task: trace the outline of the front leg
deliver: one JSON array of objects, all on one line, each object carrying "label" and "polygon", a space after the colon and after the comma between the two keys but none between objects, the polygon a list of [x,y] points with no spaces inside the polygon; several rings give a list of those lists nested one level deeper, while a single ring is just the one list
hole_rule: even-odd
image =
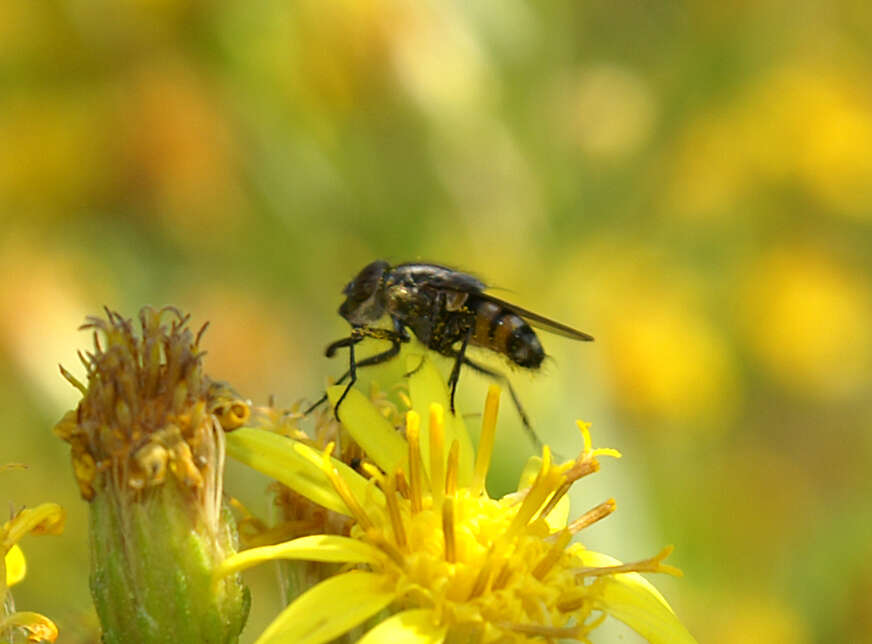
[{"label": "front leg", "polygon": [[348,384],[334,407],[334,413],[336,420],[341,422],[339,415],[339,408],[349,391],[355,383],[357,379],[357,365],[355,361],[355,356],[354,347],[356,343],[352,343],[348,345],[349,349],[349,366],[348,373],[350,377]]},{"label": "front leg", "polygon": [[386,329],[375,327],[353,327],[350,336],[333,342],[325,349],[325,356],[329,358],[333,357],[338,349],[346,347],[351,347],[356,344],[367,338],[389,341],[396,346],[400,343],[408,341],[409,337],[399,322],[394,322],[395,329]]},{"label": "front leg", "polygon": [[334,356],[337,349],[345,347],[351,347],[363,340],[365,336],[356,333],[353,329],[351,336],[337,340],[326,347],[325,352],[325,356],[331,358]]},{"label": "front leg", "polygon": [[[339,406],[356,380],[356,369],[362,367],[368,367],[388,361],[398,354],[402,344],[410,340],[409,336],[399,320],[393,319],[393,330],[370,327],[353,327],[350,337],[342,338],[330,344],[325,351],[326,357],[332,357],[338,348],[349,347],[349,368],[334,384],[341,384],[350,376],[351,380],[334,408],[337,419]],[[354,353],[354,346],[366,337],[390,341],[392,345],[389,349],[360,361],[356,360]],[[308,415],[327,400],[326,392],[321,398],[304,411],[304,415]]]},{"label": "front leg", "polygon": [[[334,407],[334,414],[339,421],[339,408],[349,391],[356,381],[357,377],[356,371],[358,367],[363,367],[375,365],[388,361],[398,354],[403,342],[407,342],[409,338],[399,321],[394,319],[394,330],[365,327],[360,327],[352,329],[352,338],[357,334],[361,340],[365,337],[390,341],[392,344],[391,348],[383,352],[369,357],[357,363],[355,360],[354,347],[357,341],[348,343],[349,351],[349,369],[340,379],[340,383],[347,374],[351,379]],[[338,343],[334,342],[331,347]]]}]

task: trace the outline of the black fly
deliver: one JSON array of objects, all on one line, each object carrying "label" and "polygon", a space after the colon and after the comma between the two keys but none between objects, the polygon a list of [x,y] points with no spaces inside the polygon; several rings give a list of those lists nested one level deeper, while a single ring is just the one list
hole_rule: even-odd
[{"label": "black fly", "polygon": [[[349,369],[337,380],[338,385],[351,377],[335,408],[337,419],[342,401],[357,379],[357,368],[382,363],[396,356],[402,344],[410,340],[407,328],[430,349],[455,360],[448,382],[452,413],[454,413],[454,397],[461,366],[465,365],[480,373],[505,383],[524,424],[534,437],[529,421],[512,386],[505,375],[470,360],[465,354],[469,344],[504,355],[517,366],[533,370],[539,368],[546,354],[532,326],[579,341],[593,341],[592,336],[484,293],[486,285],[471,275],[438,265],[422,263],[406,263],[393,266],[381,259],[368,264],[342,291],[346,298],[338,311],[352,326],[351,335],[328,345],[325,354],[331,358],[339,348],[349,347]],[[388,341],[392,345],[389,349],[360,361],[355,360],[354,346],[367,337]],[[390,317],[392,329],[372,326],[386,315]],[[326,400],[326,395],[312,406],[307,413]]]}]

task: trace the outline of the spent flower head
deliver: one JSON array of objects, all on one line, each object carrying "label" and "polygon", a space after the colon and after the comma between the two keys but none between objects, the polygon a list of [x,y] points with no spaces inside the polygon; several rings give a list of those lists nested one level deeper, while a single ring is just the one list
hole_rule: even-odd
[{"label": "spent flower head", "polygon": [[171,308],[156,310],[145,306],[140,312],[138,333],[133,322],[108,309],[106,319],[90,317],[82,328],[93,330],[94,351],[80,356],[88,374],[86,386],[61,367],[62,374],[84,395],[80,403],[56,424],[55,433],[71,445],[73,471],[83,498],[90,503],[91,590],[104,631],[104,641],[162,641],[170,632],[181,641],[235,641],[248,613],[248,595],[238,576],[227,576],[217,587],[211,583],[212,570],[236,550],[235,526],[222,501],[222,483],[225,452],[224,433],[246,422],[249,406],[228,388],[203,374],[200,342],[205,326],[195,335],[188,327],[188,317]]},{"label": "spent flower head", "polygon": [[[410,377],[411,409],[406,413],[405,437],[361,393],[351,389],[342,406],[342,424],[366,452],[365,476],[330,455],[331,447],[319,452],[307,444],[248,427],[228,437],[228,454],[283,482],[314,503],[351,518],[348,535],[323,533],[245,551],[226,560],[216,578],[269,559],[293,559],[344,564],[343,568],[298,596],[261,635],[257,643],[288,642],[317,644],[348,636],[363,624],[369,629],[359,642],[517,642],[565,639],[588,642],[590,633],[609,614],[628,624],[651,642],[695,642],[660,595],[638,572],[679,572],[662,562],[671,548],[652,558],[628,565],[572,542],[576,533],[615,510],[611,498],[570,522],[567,492],[575,482],[599,469],[599,456],[620,456],[615,450],[592,448],[587,424],[579,423],[585,449],[572,461],[554,464],[548,447],[528,465],[517,491],[502,498],[490,498],[484,486],[495,436],[500,389],[491,386],[485,406],[479,450],[474,454],[462,417],[446,414],[449,393],[437,371],[427,362]],[[327,390],[333,404],[342,393],[343,386]]]}]

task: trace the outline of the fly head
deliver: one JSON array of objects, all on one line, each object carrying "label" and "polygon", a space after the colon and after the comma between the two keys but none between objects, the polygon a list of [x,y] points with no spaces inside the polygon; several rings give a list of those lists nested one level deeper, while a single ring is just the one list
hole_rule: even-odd
[{"label": "fly head", "polygon": [[345,286],[343,293],[347,297],[338,310],[340,315],[353,325],[364,325],[376,322],[385,313],[385,307],[383,289],[383,277],[390,267],[388,262],[379,259],[365,266],[356,277]]}]

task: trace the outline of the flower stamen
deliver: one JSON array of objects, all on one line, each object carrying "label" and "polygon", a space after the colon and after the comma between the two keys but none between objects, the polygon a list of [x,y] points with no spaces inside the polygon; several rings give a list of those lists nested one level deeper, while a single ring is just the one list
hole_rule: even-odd
[{"label": "flower stamen", "polygon": [[484,564],[480,569],[475,581],[470,591],[468,599],[470,599],[481,596],[486,590],[494,568],[494,545],[492,544],[489,549]]},{"label": "flower stamen", "polygon": [[406,535],[398,502],[396,485],[397,479],[397,475],[385,477],[383,480],[382,488],[385,494],[387,509],[395,541],[396,541],[398,548],[405,550],[407,547]]},{"label": "flower stamen", "polygon": [[572,538],[572,534],[569,530],[565,529],[556,535],[556,539],[549,550],[545,557],[536,565],[531,574],[537,579],[542,580],[557,562]]},{"label": "flower stamen", "polygon": [[559,486],[540,513],[540,516],[545,516],[550,513],[560,500],[569,490],[574,483],[581,478],[588,475],[599,471],[600,465],[598,461],[594,458],[589,456],[590,453],[583,453],[564,473],[565,480]]},{"label": "flower stamen", "polygon": [[471,493],[475,496],[480,495],[484,489],[486,475],[489,469],[495,440],[496,425],[501,391],[498,385],[491,384],[488,390],[482,421],[482,425],[472,481],[470,488]]},{"label": "flower stamen", "polygon": [[506,533],[507,538],[514,539],[523,527],[529,524],[533,517],[562,481],[563,475],[560,469],[551,465],[550,451],[546,445],[543,451],[543,461],[539,472],[521,504],[517,514],[512,521]]},{"label": "flower stamen", "polygon": [[430,476],[434,507],[440,507],[445,489],[444,429],[444,411],[440,405],[433,403],[430,407],[429,412]]},{"label": "flower stamen", "polygon": [[592,442],[590,434],[590,428],[592,423],[577,420],[576,424],[582,434],[584,447],[582,454],[594,458],[599,455],[607,455],[616,458],[621,458],[622,454],[617,450],[613,448],[592,448]]},{"label": "flower stamen", "polygon": [[459,442],[455,439],[452,443],[449,452],[446,473],[445,492],[447,496],[454,496],[457,488],[457,480],[459,464]]},{"label": "flower stamen", "polygon": [[511,559],[508,557],[503,557],[502,564],[499,571],[492,584],[492,590],[500,590],[506,587],[512,575]]},{"label": "flower stamen", "polygon": [[373,528],[374,524],[356,498],[352,493],[345,481],[337,472],[331,461],[331,454],[335,445],[331,441],[322,452],[322,469],[330,481],[335,491],[345,504],[348,509],[350,514],[360,525],[363,530],[367,531]]},{"label": "flower stamen", "polygon": [[568,525],[568,529],[573,535],[606,517],[616,510],[616,502],[613,498],[596,506],[576,519]]},{"label": "flower stamen", "polygon": [[442,508],[442,527],[444,539],[445,560],[451,563],[456,563],[456,544],[454,514],[454,500],[450,495],[443,499]]},{"label": "flower stamen", "polygon": [[420,417],[415,411],[409,410],[406,416],[406,436],[409,447],[409,481],[410,491],[409,496],[412,514],[418,514],[422,509],[422,463],[419,439],[420,439]]},{"label": "flower stamen", "polygon": [[588,576],[599,576],[630,572],[655,572],[664,573],[679,577],[683,575],[682,571],[676,567],[663,563],[663,560],[668,557],[674,549],[674,546],[665,546],[656,556],[641,561],[612,566],[598,567],[588,567],[577,569],[574,571],[577,578]]},{"label": "flower stamen", "polygon": [[495,622],[495,626],[507,631],[549,639],[554,639],[577,638],[579,633],[580,627],[577,625],[566,627],[557,627],[532,624],[518,624],[502,622]]},{"label": "flower stamen", "polygon": [[375,546],[380,549],[401,569],[405,568],[405,558],[398,548],[394,545],[385,537],[383,533],[376,528],[372,528],[365,533],[368,540]]},{"label": "flower stamen", "polygon": [[407,499],[411,499],[411,493],[407,478],[402,469],[398,468],[395,473],[395,479],[396,489],[399,495]]}]

